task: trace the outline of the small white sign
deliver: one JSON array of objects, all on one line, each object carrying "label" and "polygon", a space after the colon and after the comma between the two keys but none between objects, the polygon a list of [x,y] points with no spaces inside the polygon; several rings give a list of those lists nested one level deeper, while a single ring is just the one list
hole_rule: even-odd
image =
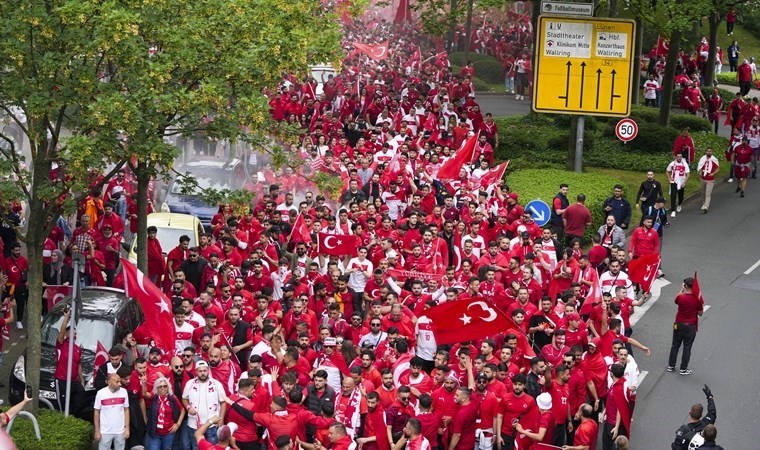
[{"label": "small white sign", "polygon": [[590,58],[593,26],[591,23],[566,22],[559,20],[551,20],[546,23],[545,31],[543,54],[545,56],[568,58]]},{"label": "small white sign", "polygon": [[626,59],[628,52],[627,44],[629,40],[627,33],[607,32],[598,32],[596,36],[596,42],[595,51],[596,57],[608,59],[609,58]]},{"label": "small white sign", "polygon": [[582,16],[593,17],[594,8],[592,3],[584,3],[568,2],[550,1],[542,0],[541,5],[541,13],[544,14],[567,15],[574,16]]}]

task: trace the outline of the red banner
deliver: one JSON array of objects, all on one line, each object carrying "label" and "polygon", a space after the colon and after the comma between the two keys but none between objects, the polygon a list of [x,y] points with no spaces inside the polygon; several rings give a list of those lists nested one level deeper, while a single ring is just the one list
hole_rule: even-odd
[{"label": "red banner", "polygon": [[423,281],[435,280],[440,282],[443,277],[444,276],[433,273],[430,273],[413,271],[394,269],[387,269],[386,273],[390,276],[399,281],[402,282],[406,281],[408,279],[415,279]]},{"label": "red banner", "polygon": [[629,261],[628,266],[628,274],[631,281],[639,284],[644,292],[650,292],[652,284],[657,277],[661,259],[659,254],[651,254],[640,257],[640,258]]},{"label": "red banner", "polygon": [[174,354],[175,346],[175,329],[171,302],[163,292],[154,284],[133,264],[123,257],[121,261],[126,295],[135,298],[141,305],[145,319],[141,327],[148,331],[156,345],[168,354]]},{"label": "red banner", "polygon": [[108,351],[98,339],[97,344],[97,350],[95,356],[94,363],[95,370],[96,372],[99,366],[106,363],[109,359],[109,355]]},{"label": "red banner", "polygon": [[424,313],[432,322],[437,345],[442,345],[474,340],[497,334],[510,328],[512,322],[504,313],[492,306],[483,298],[470,298],[472,299],[459,300],[442,304],[425,310]]},{"label": "red banner", "polygon": [[48,285],[46,288],[44,293],[47,304],[47,310],[51,311],[54,306],[72,294],[72,286],[52,285]]},{"label": "red banner", "polygon": [[382,61],[388,59],[388,41],[382,43],[374,45],[362,44],[357,42],[353,43],[354,48],[358,50],[363,53],[367,54],[370,58],[376,61]]}]

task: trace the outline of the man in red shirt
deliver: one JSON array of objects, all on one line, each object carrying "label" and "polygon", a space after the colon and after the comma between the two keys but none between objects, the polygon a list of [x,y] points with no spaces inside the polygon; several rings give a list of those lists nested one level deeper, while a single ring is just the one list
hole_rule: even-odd
[{"label": "man in red shirt", "polygon": [[451,426],[450,430],[451,434],[448,450],[469,450],[474,448],[475,444],[475,431],[477,427],[478,411],[478,405],[471,400],[472,391],[466,387],[459,387],[455,396],[455,400],[459,407],[451,422]]},{"label": "man in red shirt", "polygon": [[500,449],[505,450],[513,450],[515,437],[517,432],[514,426],[514,422],[519,420],[520,425],[525,429],[536,429],[535,427],[538,422],[539,417],[535,399],[524,392],[526,384],[526,376],[522,374],[518,374],[512,377],[513,388],[513,392],[504,397],[500,403],[500,408],[495,426],[500,433],[497,440]]},{"label": "man in red shirt", "polygon": [[565,247],[572,247],[572,241],[578,238],[583,244],[583,237],[585,233],[586,227],[590,226],[592,222],[591,213],[585,205],[586,198],[584,194],[579,194],[576,198],[576,203],[567,207],[562,217],[565,234]]},{"label": "man in red shirt", "polygon": [[594,411],[590,404],[582,404],[575,418],[580,418],[581,422],[576,431],[574,437],[573,445],[563,447],[564,450],[595,450],[598,437],[598,427],[597,423],[592,416]]},{"label": "man in red shirt", "polygon": [[[16,325],[17,329],[23,329],[22,322],[26,305],[29,295],[27,284],[27,280],[29,265],[27,258],[21,255],[21,247],[20,243],[16,242],[11,245],[11,254],[3,261],[2,268],[2,272],[7,278],[7,284],[13,286],[13,297],[17,303],[17,310]],[[3,292],[3,296],[8,295]]]},{"label": "man in red shirt", "polygon": [[629,247],[629,257],[633,259],[659,252],[659,237],[657,231],[652,229],[653,221],[652,216],[645,216],[642,220],[642,225],[634,230],[631,236]]},{"label": "man in red shirt", "polygon": [[698,319],[703,313],[703,300],[695,295],[692,290],[694,282],[692,277],[684,279],[681,290],[675,299],[675,303],[678,307],[673,328],[673,337],[667,370],[669,373],[675,370],[676,362],[681,345],[683,345],[683,351],[679,373],[682,375],[688,375],[692,374],[692,370],[688,369],[691,353],[691,348],[696,336],[698,325]]}]

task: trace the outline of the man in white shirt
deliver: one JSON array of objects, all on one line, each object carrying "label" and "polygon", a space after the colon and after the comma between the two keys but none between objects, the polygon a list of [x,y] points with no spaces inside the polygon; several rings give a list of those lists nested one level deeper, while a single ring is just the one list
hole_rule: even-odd
[{"label": "man in white shirt", "polygon": [[121,388],[121,379],[116,373],[108,375],[106,387],[99,390],[96,395],[94,406],[94,426],[95,430],[94,439],[99,442],[99,450],[105,450],[109,449],[121,450],[125,449],[125,443],[129,436],[129,403],[127,391]]},{"label": "man in white shirt", "polygon": [[218,417],[216,423],[207,430],[205,438],[213,444],[217,444],[217,427],[221,425],[225,416],[227,407],[224,389],[220,382],[211,378],[208,363],[200,360],[196,365],[196,377],[186,383],[182,396],[182,402],[188,413],[187,423],[192,433],[202,425],[214,417]]},{"label": "man in white shirt", "polygon": [[713,149],[708,148],[698,162],[698,171],[701,183],[701,188],[702,208],[703,213],[707,213],[711,202],[711,196],[713,189],[715,180],[715,176],[719,170],[719,161],[713,154]]},{"label": "man in white shirt", "polygon": [[667,167],[666,171],[670,181],[671,217],[675,217],[677,212],[681,212],[681,205],[683,201],[686,182],[688,181],[690,170],[688,163],[683,159],[683,155],[680,153],[675,155],[675,159]]},{"label": "man in white shirt", "polygon": [[358,248],[357,257],[352,258],[346,262],[344,260],[343,273],[349,276],[348,286],[358,295],[360,300],[367,283],[372,276],[372,273],[374,269],[372,262],[367,259],[368,249],[362,246]]},{"label": "man in white shirt", "polygon": [[176,355],[181,355],[183,350],[187,347],[193,346],[192,337],[195,328],[189,323],[185,321],[185,309],[180,305],[173,309],[175,332],[175,348],[174,350]]}]

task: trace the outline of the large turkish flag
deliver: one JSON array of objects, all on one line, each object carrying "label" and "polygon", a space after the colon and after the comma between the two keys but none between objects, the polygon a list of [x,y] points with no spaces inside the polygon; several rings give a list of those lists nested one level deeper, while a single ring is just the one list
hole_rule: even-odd
[{"label": "large turkish flag", "polygon": [[639,284],[644,292],[650,292],[652,284],[657,277],[661,259],[659,254],[653,253],[655,254],[646,255],[628,262],[628,274],[631,281]]},{"label": "large turkish flag", "polygon": [[334,255],[338,256],[345,255],[352,255],[356,254],[357,247],[355,235],[334,235],[320,232],[318,235],[318,252],[328,255]]},{"label": "large turkish flag", "polygon": [[485,298],[475,298],[453,301],[427,309],[422,315],[427,316],[432,322],[437,345],[443,345],[475,340],[499,333],[509,328],[512,324],[510,319],[503,313],[484,299]]},{"label": "large turkish flag", "polygon": [[130,297],[134,297],[140,304],[145,318],[143,324],[157,346],[168,354],[174,353],[175,346],[174,339],[175,328],[173,320],[172,303],[163,292],[127,259],[121,258],[124,280],[125,294]]}]

